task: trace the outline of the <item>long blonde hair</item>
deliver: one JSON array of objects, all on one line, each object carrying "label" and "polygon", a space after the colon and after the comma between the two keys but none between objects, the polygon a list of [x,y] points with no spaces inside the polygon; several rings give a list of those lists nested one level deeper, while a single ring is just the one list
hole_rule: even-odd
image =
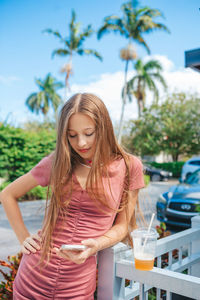
[{"label": "long blonde hair", "polygon": [[[51,197],[47,204],[46,209],[42,233],[42,252],[41,261],[44,261],[46,256],[49,258],[50,251],[52,247],[52,237],[59,211],[66,212],[70,200],[70,196],[73,188],[72,175],[75,166],[78,161],[80,161],[80,157],[72,148],[68,140],[68,125],[70,117],[76,113],[82,113],[88,116],[94,121],[96,133],[96,148],[91,169],[89,173],[86,185],[87,190],[95,201],[100,202],[105,206],[110,208],[105,198],[97,187],[102,187],[101,183],[102,175],[106,173],[106,166],[112,161],[118,158],[123,158],[126,165],[126,173],[124,183],[124,188],[120,208],[121,210],[127,207],[129,182],[129,156],[118,144],[115,137],[112,123],[107,109],[102,100],[93,94],[85,93],[81,94],[79,93],[71,97],[64,105],[60,113],[59,121],[57,131],[57,140],[55,152],[53,154],[53,158],[50,182],[51,192]],[[68,191],[68,196],[65,202],[61,201],[63,194],[64,186],[71,181],[71,191]]]}]

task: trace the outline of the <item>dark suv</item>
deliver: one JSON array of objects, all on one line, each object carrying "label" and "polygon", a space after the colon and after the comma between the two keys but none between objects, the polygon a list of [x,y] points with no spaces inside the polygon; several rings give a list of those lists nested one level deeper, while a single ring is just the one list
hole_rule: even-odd
[{"label": "dark suv", "polygon": [[172,177],[172,172],[170,172],[160,169],[158,169],[146,164],[143,165],[144,173],[145,174],[150,176],[150,180],[153,181],[166,181]]},{"label": "dark suv", "polygon": [[193,173],[189,176],[187,178],[183,183],[173,186],[166,192],[160,195],[157,204],[157,219],[161,221],[166,223],[167,226],[181,227],[185,229],[191,227],[191,217],[200,214],[200,168]]}]

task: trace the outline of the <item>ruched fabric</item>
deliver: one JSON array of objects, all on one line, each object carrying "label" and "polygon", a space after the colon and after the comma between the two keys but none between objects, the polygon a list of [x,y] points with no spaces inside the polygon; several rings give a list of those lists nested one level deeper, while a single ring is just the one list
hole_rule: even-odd
[{"label": "ruched fabric", "polygon": [[[49,299],[60,300],[93,300],[94,292],[96,288],[96,256],[91,256],[82,264],[76,264],[60,257],[55,253],[53,253],[47,265],[42,269],[38,264],[40,256],[40,250],[33,254],[23,255],[17,275],[14,282],[13,295],[13,300],[45,300]],[[108,211],[107,209],[99,208],[84,189],[80,185],[78,180],[73,173],[73,191],[67,213],[64,218],[59,214],[53,234],[54,246],[59,248],[62,244],[79,244],[85,239],[92,238],[96,238],[104,234],[111,228],[116,215],[116,211]],[[123,187],[123,183],[125,172],[125,165],[123,160],[112,162],[110,166],[109,184],[107,177],[103,181],[104,187],[107,193],[108,201],[114,209],[119,207]],[[30,171],[40,185],[48,185],[50,172],[51,157],[46,157],[38,165]],[[130,183],[131,189],[136,189],[144,186],[141,162],[136,158],[131,156],[135,170],[131,170],[131,175],[137,174],[137,178],[132,178]]]}]

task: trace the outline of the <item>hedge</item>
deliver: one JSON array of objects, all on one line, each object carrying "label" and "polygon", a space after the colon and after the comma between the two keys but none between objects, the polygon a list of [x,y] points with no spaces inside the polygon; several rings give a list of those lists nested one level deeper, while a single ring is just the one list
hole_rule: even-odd
[{"label": "hedge", "polygon": [[[38,200],[45,199],[46,201],[47,195],[47,187],[44,187],[38,186],[34,188],[28,192],[22,197],[18,199],[19,201],[32,200]],[[9,184],[11,183],[9,181],[5,181],[5,183],[4,181],[0,187],[0,192]]]},{"label": "hedge", "polygon": [[8,125],[1,125],[0,128],[0,177],[3,177],[7,179],[7,181],[12,181],[28,172],[32,168],[44,157],[50,153],[55,149],[56,141],[56,135],[55,130],[42,129],[38,131],[27,131],[20,128],[15,128]]}]

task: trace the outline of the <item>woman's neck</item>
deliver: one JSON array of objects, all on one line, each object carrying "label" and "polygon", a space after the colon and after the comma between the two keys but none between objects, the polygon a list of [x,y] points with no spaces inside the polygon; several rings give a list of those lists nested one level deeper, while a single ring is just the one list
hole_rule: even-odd
[{"label": "woman's neck", "polygon": [[80,162],[79,161],[80,165],[81,165],[88,168],[91,168],[92,164],[92,160],[84,160]]}]

